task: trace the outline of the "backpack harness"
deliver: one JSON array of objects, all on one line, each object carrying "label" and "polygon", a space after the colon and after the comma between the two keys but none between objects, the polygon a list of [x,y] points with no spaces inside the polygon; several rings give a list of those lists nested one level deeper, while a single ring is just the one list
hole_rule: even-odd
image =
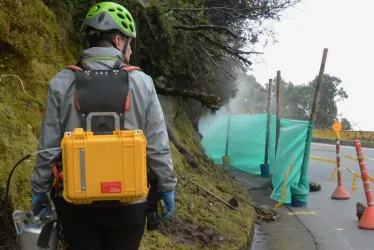
[{"label": "backpack harness", "polygon": [[[125,65],[118,59],[113,68],[109,70],[91,70],[89,66],[84,62],[65,67],[75,72],[75,94],[74,96],[76,108],[81,115],[80,117],[85,131],[91,131],[95,134],[108,134],[115,130],[124,130],[125,115],[130,109],[129,76],[129,72],[136,70],[142,71],[139,67]],[[58,170],[62,165],[55,161],[53,168],[53,172],[55,179],[54,189],[58,190],[63,177],[61,171]],[[107,115],[115,112],[117,116]],[[117,126],[119,119],[121,125]],[[87,123],[88,119],[92,122]]]}]

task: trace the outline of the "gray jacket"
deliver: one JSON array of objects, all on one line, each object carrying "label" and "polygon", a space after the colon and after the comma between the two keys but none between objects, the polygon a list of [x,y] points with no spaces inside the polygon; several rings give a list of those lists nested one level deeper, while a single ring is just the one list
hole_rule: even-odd
[{"label": "gray jacket", "polygon": [[[169,140],[163,113],[158,97],[155,90],[152,78],[141,71],[135,70],[129,73],[130,110],[125,114],[125,128],[130,129],[142,129],[147,139],[147,163],[150,173],[157,178],[159,183],[158,190],[162,192],[174,191],[177,179],[173,171],[173,167],[172,158],[169,146]],[[64,132],[72,131],[77,127],[82,126],[79,116],[75,106],[74,97],[75,86],[74,79],[75,74],[72,70],[66,69],[58,72],[51,81],[49,85],[44,116],[39,139],[38,149],[42,150],[50,148],[60,147],[60,143],[63,137]],[[31,179],[32,191],[35,193],[48,192],[53,184],[54,176],[52,171],[53,165],[56,160],[61,158],[61,151],[52,150],[38,154],[35,169]],[[113,68],[115,60],[121,59],[123,62],[123,54],[115,48],[110,48],[94,47],[84,51],[81,56],[80,61],[84,61],[93,69],[98,69],[107,70]]]}]

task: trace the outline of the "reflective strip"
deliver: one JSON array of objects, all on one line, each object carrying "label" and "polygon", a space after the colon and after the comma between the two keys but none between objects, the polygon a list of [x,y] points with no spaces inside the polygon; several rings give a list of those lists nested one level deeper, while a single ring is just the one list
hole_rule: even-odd
[{"label": "reflective strip", "polygon": [[336,153],[336,156],[339,157],[340,157],[340,153]]},{"label": "reflective strip", "polygon": [[371,191],[370,187],[369,189],[366,190],[365,188],[365,192],[370,192]]},{"label": "reflective strip", "polygon": [[367,203],[369,207],[370,206],[374,205],[374,202],[369,202]]},{"label": "reflective strip", "polygon": [[370,184],[370,181],[365,181],[362,183],[366,184]]},{"label": "reflective strip", "polygon": [[84,148],[80,148],[80,167],[81,183],[81,191],[86,191],[86,182],[85,161],[85,153]]},{"label": "reflective strip", "polygon": [[361,170],[362,173],[367,173],[367,170]]}]

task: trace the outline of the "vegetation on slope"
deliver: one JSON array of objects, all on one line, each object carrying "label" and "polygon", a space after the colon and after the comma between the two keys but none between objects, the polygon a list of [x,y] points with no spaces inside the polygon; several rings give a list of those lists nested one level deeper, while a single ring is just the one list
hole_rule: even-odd
[{"label": "vegetation on slope", "polygon": [[[177,191],[177,209],[172,226],[181,225],[180,233],[164,230],[147,234],[142,246],[148,250],[151,246],[186,248],[190,245],[209,245],[209,248],[216,248],[211,244],[219,242],[221,250],[243,245],[247,240],[251,223],[251,208],[244,205],[239,206],[242,212],[232,211],[197,189],[188,179],[193,179],[226,200],[230,197],[218,190],[226,190],[247,197],[246,192],[235,182],[203,157],[199,140],[191,140],[198,116],[203,110],[198,110],[201,104],[214,111],[235,94],[235,82],[233,78],[237,72],[245,70],[238,62],[249,65],[251,56],[257,53],[241,50],[241,46],[248,41],[254,46],[264,30],[261,24],[265,19],[278,19],[281,12],[286,8],[298,2],[298,0],[246,1],[233,0],[229,1],[162,1],[154,0],[146,1],[134,0],[132,1],[116,1],[128,7],[136,18],[139,36],[134,45],[134,57],[132,64],[138,65],[155,79],[157,91],[164,95],[183,96],[182,103],[187,104],[184,111],[175,119],[175,124],[168,124],[173,127],[176,139],[192,153],[198,162],[199,168],[192,168],[171,142],[173,157],[180,182]],[[69,64],[75,64],[83,47],[78,42],[76,33],[89,7],[94,1],[74,0],[1,0],[0,5],[0,194],[3,197],[6,182],[11,166],[23,156],[37,150],[37,142],[43,114],[48,83],[52,76]],[[18,168],[13,178],[10,196],[9,212],[15,209],[29,209],[30,195],[30,178],[35,159],[31,159]],[[198,237],[182,238],[190,232],[205,232]],[[214,240],[206,243],[206,235],[212,235]],[[194,102],[187,101],[186,98],[193,98]],[[191,126],[189,119],[196,121]]]},{"label": "vegetation on slope", "polygon": [[[198,160],[199,164],[198,168],[192,168],[187,162],[183,155],[170,143],[173,155],[173,160],[176,172],[179,182],[176,192],[176,212],[172,219],[167,221],[163,221],[160,231],[152,232],[147,232],[142,243],[142,249],[236,249],[248,245],[253,223],[253,208],[243,202],[239,204],[239,211],[234,211],[213,197],[201,190],[189,180],[196,182],[227,202],[233,197],[228,193],[233,193],[250,201],[250,197],[245,189],[237,183],[234,179],[221,169],[213,164],[209,159],[200,156],[201,152],[201,147],[199,139],[184,111],[177,119],[167,118],[168,125],[172,127],[175,136],[179,142],[184,144],[189,151],[194,154]],[[176,107],[176,101],[173,101]]]}]

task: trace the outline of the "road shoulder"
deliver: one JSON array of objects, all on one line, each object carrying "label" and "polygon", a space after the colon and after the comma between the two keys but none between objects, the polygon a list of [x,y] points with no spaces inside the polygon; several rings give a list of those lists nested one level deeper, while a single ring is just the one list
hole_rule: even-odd
[{"label": "road shoulder", "polygon": [[[255,234],[254,235],[251,250],[278,250],[282,249],[295,250],[303,249],[304,250],[315,250],[316,248],[315,241],[312,235],[299,218],[299,214],[303,214],[303,216],[308,216],[306,207],[304,212],[302,209],[297,209],[296,213],[292,212],[294,209],[283,206],[275,210],[279,215],[280,219],[278,221],[256,224]],[[276,203],[270,199],[271,190],[269,186],[269,178],[263,178],[257,175],[250,174],[236,169],[228,169],[228,172],[247,189],[252,198],[253,205],[264,205],[274,207]]]}]

